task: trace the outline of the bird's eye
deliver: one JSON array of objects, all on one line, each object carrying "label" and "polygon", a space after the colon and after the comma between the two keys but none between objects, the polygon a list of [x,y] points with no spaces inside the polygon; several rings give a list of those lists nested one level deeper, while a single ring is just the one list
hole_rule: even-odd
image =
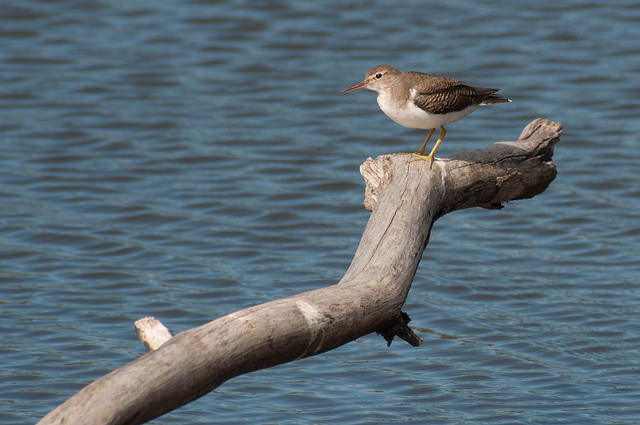
[{"label": "bird's eye", "polygon": [[382,75],[381,73],[377,73],[375,77],[377,78],[375,79],[379,79],[383,76]]}]

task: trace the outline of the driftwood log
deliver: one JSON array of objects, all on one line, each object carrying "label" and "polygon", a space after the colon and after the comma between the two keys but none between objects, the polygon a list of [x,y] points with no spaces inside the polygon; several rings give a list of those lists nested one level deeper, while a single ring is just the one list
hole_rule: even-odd
[{"label": "driftwood log", "polygon": [[[471,207],[500,208],[505,201],[532,197],[544,191],[557,174],[551,159],[554,145],[561,135],[561,124],[538,119],[528,124],[516,142],[497,142],[484,149],[457,154],[449,158],[435,160],[431,170],[427,161],[412,161],[411,155],[395,154],[367,160],[360,168],[366,182],[365,205],[372,213],[350,266],[340,283],[238,311],[172,337],[165,330],[155,342],[146,341],[148,347],[157,349],[91,383],[43,418],[39,424],[140,424],[202,396],[234,376],[327,351],[375,331],[381,333],[389,343],[396,334],[416,346],[421,340],[407,327],[408,317],[401,311],[435,220],[452,211]],[[138,329],[143,341],[145,331]]]}]

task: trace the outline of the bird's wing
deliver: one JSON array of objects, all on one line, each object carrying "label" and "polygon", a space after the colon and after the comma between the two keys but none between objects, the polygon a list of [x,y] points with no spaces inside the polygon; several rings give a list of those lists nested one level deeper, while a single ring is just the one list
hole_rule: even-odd
[{"label": "bird's wing", "polygon": [[438,114],[443,114],[448,112],[459,111],[473,105],[479,105],[486,99],[498,91],[497,89],[471,87],[459,81],[444,79],[432,81],[429,87],[422,90],[417,91],[413,100],[418,107],[429,113]]}]

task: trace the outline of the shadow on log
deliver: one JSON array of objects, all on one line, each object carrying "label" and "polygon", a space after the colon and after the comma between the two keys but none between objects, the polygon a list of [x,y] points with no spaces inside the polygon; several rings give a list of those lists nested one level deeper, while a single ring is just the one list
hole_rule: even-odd
[{"label": "shadow on log", "polygon": [[365,205],[372,213],[350,266],[339,283],[238,311],[172,337],[165,330],[152,342],[146,339],[144,330],[139,330],[142,339],[153,351],[93,382],[43,418],[39,424],[136,424],[145,422],[202,396],[234,376],[327,351],[375,331],[383,335],[389,345],[396,335],[416,346],[421,341],[407,325],[409,317],[401,311],[435,220],[452,211],[472,207],[499,208],[507,201],[532,197],[545,190],[556,175],[556,168],[551,161],[554,145],[561,135],[561,124],[538,119],[529,123],[516,142],[497,142],[486,148],[436,160],[430,170],[427,161],[411,161],[411,155],[401,154],[387,155],[365,161],[360,168],[366,182]]}]

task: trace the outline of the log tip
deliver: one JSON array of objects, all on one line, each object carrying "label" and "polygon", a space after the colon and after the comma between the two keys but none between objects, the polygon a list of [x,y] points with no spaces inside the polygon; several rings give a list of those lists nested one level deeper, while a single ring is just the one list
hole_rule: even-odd
[{"label": "log tip", "polygon": [[525,140],[530,138],[535,135],[539,137],[543,135],[544,138],[548,139],[554,143],[558,141],[562,132],[562,126],[561,122],[555,122],[542,118],[537,118],[530,122],[523,130],[518,140]]}]

